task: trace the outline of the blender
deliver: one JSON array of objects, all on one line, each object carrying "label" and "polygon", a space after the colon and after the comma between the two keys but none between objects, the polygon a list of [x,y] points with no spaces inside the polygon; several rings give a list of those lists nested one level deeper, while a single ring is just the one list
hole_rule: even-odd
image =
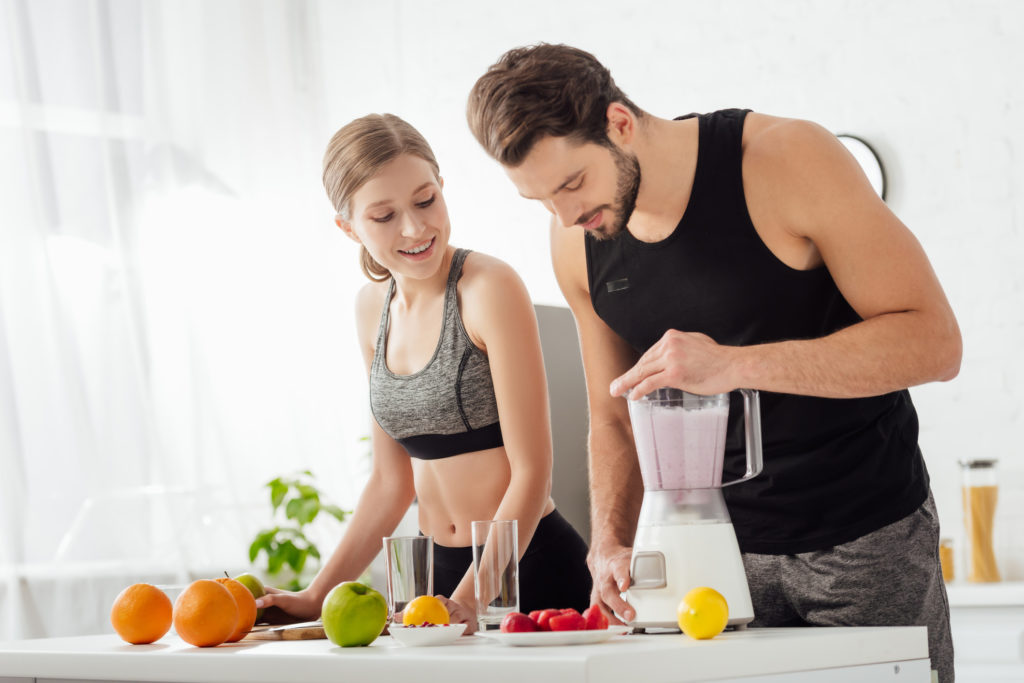
[{"label": "blender", "polygon": [[729,606],[729,627],[742,628],[755,617],[738,544],[721,488],[751,479],[762,470],[759,396],[757,390],[739,389],[743,397],[746,450],[746,472],[741,478],[722,483],[722,478],[729,405],[729,393],[705,396],[665,387],[628,403],[631,423],[644,486],[644,494],[631,556],[631,584],[623,597],[635,608],[636,616],[629,624],[635,630],[678,629],[677,608],[684,595],[695,587],[708,586],[723,594]]}]

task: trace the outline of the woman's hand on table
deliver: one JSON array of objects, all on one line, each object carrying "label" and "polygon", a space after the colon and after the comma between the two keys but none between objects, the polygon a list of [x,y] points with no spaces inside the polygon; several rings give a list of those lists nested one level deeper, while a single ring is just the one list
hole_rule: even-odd
[{"label": "woman's hand on table", "polygon": [[320,618],[322,610],[323,599],[316,593],[308,589],[296,592],[286,591],[271,587],[266,587],[267,594],[256,600],[257,608],[269,608],[274,607],[301,621],[312,621]]},{"label": "woman's hand on table", "polygon": [[444,604],[449,613],[449,619],[451,624],[463,623],[466,624],[466,629],[463,635],[472,635],[477,629],[477,623],[475,606],[468,606],[462,603],[444,596],[438,595],[436,597]]}]

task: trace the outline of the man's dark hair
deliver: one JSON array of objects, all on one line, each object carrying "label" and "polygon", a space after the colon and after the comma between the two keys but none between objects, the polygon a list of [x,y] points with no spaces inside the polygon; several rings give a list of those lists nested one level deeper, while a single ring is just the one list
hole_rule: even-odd
[{"label": "man's dark hair", "polygon": [[568,137],[579,143],[591,142],[607,146],[611,144],[607,134],[607,107],[614,102],[621,102],[640,118],[643,114],[615,84],[609,71],[590,53],[570,46],[542,44],[509,50],[478,80],[471,91],[467,106],[467,118],[471,131],[487,152],[503,165],[514,167],[522,163],[536,142],[544,136]]}]

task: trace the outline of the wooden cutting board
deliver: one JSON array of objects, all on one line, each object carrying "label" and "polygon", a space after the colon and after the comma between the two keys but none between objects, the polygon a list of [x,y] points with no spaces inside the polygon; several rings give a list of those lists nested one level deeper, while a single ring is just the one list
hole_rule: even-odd
[{"label": "wooden cutting board", "polygon": [[242,640],[303,640],[326,639],[326,635],[321,622],[315,621],[284,625],[270,625],[264,624],[255,626]]}]

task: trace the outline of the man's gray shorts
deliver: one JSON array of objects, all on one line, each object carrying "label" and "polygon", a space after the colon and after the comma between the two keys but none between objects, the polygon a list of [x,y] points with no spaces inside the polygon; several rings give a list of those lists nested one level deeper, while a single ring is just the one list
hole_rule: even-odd
[{"label": "man's gray shorts", "polygon": [[911,515],[853,541],[824,550],[790,555],[742,554],[756,617],[750,627],[803,626],[866,626],[927,625],[931,664],[941,683],[951,683],[954,679],[952,642],[949,623],[949,608],[938,556],[939,526],[934,501],[930,493],[928,499]]}]

